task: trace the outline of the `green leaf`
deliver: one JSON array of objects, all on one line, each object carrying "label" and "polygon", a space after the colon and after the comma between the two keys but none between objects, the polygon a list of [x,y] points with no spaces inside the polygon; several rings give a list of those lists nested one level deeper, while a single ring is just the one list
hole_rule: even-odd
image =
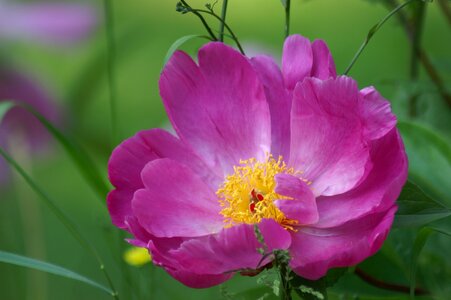
[{"label": "green leaf", "polygon": [[431,222],[445,218],[451,215],[451,210],[439,202],[434,200],[427,195],[417,186],[411,182],[409,180],[404,187],[397,201],[398,207],[393,226],[396,227],[411,227],[422,226]]},{"label": "green leaf", "polygon": [[265,286],[263,287],[259,287],[251,289],[246,290],[241,292],[235,293],[233,299],[238,299],[242,300],[249,299],[269,300],[274,299],[279,299],[278,297],[274,295],[270,289],[271,288],[269,288]]},{"label": "green leaf", "polygon": [[14,105],[13,103],[9,101],[4,101],[6,102],[0,102],[0,124],[3,118],[6,114]]},{"label": "green leaf", "polygon": [[[39,185],[37,185],[34,181],[14,159],[0,147],[0,154],[23,178],[44,203],[46,204],[51,211],[66,228],[79,243],[83,247],[95,258],[99,265],[101,269],[111,288],[114,290],[113,284],[107,271],[104,265],[102,260],[93,246],[89,242],[88,240],[84,238],[75,225],[59,208],[50,198]],[[116,292],[111,295],[116,298]]]},{"label": "green leaf", "polygon": [[420,254],[426,243],[429,236],[433,233],[439,233],[447,235],[451,237],[451,233],[443,229],[439,228],[427,227],[423,227],[418,233],[414,243],[413,248],[411,262],[410,285],[410,295],[413,300],[414,296],[414,291],[416,284],[416,273]]},{"label": "green leaf", "polygon": [[293,278],[291,281],[293,288],[300,297],[305,300],[324,300],[328,299],[327,288],[331,287],[347,272],[348,268],[338,268],[329,270],[326,276],[314,281],[303,278],[293,273]]},{"label": "green leaf", "polygon": [[96,166],[94,162],[85,150],[80,145],[69,139],[48,120],[31,106],[22,104],[16,104],[11,101],[0,102],[0,122],[6,111],[15,106],[20,107],[26,110],[35,116],[37,119],[58,142],[59,142],[66,152],[71,158],[79,170],[86,180],[97,193],[102,204],[106,204],[104,200],[109,190],[108,184],[106,184],[100,171]]},{"label": "green leaf", "polygon": [[281,2],[284,8],[285,7],[287,6],[287,0],[281,0]]},{"label": "green leaf", "polygon": [[211,40],[208,36],[202,35],[186,35],[188,36],[184,36],[176,40],[169,48],[165,56],[163,63],[163,67],[164,67],[174,53],[178,48],[184,44],[189,41],[197,38],[201,38],[209,40]]},{"label": "green leaf", "polygon": [[109,295],[113,295],[113,291],[110,289],[90,279],[72,271],[57,265],[56,265],[38,260],[8,252],[0,251],[0,262],[11,264],[24,267],[33,269],[45,272],[59,276],[82,282],[97,288],[109,294]]},{"label": "green leaf", "polygon": [[445,136],[440,134],[437,130],[416,122],[410,122],[402,121],[398,123],[398,127],[402,135],[406,148],[409,159],[409,177],[421,186],[427,192],[451,207],[451,200],[449,196],[451,193],[451,186],[448,179],[451,178],[451,143]]}]

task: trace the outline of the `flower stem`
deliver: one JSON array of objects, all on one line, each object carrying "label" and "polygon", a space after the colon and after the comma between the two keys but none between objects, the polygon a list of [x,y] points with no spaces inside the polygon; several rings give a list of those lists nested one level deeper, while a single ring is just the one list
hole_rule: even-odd
[{"label": "flower stem", "polygon": [[223,21],[224,22],[220,22],[219,35],[219,41],[223,42],[224,38],[224,30],[227,10],[228,0],[223,0],[223,4],[222,9],[221,18]]},{"label": "flower stem", "polygon": [[[451,107],[451,95],[447,93],[445,85],[443,80],[438,72],[435,68],[430,59],[427,53],[423,49],[419,49],[418,55],[421,62],[427,73],[445,102]],[[396,15],[403,26],[409,41],[413,44],[413,35],[412,26],[405,14],[401,12]],[[384,2],[389,9],[390,9],[396,6],[396,1],[392,0],[387,0]]]},{"label": "flower stem", "polygon": [[344,75],[347,75],[369,42],[376,32],[382,27],[384,23],[388,20],[395,14],[403,8],[411,3],[415,1],[422,1],[420,0],[409,0],[399,5],[394,9],[387,15],[378,23],[370,29],[364,41],[354,56],[351,62],[344,72]]},{"label": "flower stem", "polygon": [[285,11],[285,37],[287,38],[289,36],[290,32],[290,12],[291,0],[286,0]]},{"label": "flower stem", "polygon": [[[412,30],[413,30],[413,39],[411,47],[410,73],[410,80],[415,83],[418,79],[419,75],[419,61],[421,45],[421,39],[426,7],[424,2],[418,2],[414,8],[414,14]],[[417,113],[416,110],[416,104],[419,94],[416,92],[410,96],[408,106],[409,104],[409,114],[411,117],[415,117]]]},{"label": "flower stem", "polygon": [[116,88],[115,75],[115,60],[116,52],[114,40],[114,13],[113,0],[104,0],[104,10],[106,26],[107,53],[108,82],[111,116],[111,122],[112,148],[117,144],[119,140],[118,135],[117,112]]},{"label": "flower stem", "polygon": [[201,21],[207,31],[211,37],[213,41],[217,41],[218,39],[208,24],[203,16],[196,10],[191,8],[188,3],[184,0],[180,0],[181,3],[188,8],[189,8],[189,11],[196,15]]},{"label": "flower stem", "polygon": [[447,0],[439,0],[437,1],[441,9],[449,24],[450,26],[451,24],[451,10],[449,5],[449,1]]},{"label": "flower stem", "polygon": [[291,291],[291,287],[290,283],[287,279],[287,274],[289,274],[289,272],[287,268],[284,264],[281,264],[280,267],[280,276],[281,280],[280,291],[280,299],[283,300],[292,300]]},{"label": "flower stem", "polygon": [[231,37],[235,42],[240,52],[244,55],[245,55],[244,51],[237,37],[234,33],[230,27],[226,22],[222,20],[220,16],[219,16],[215,13],[207,10],[197,9],[194,10],[200,13],[205,13],[210,15],[219,20],[224,26],[228,31],[230,33]]},{"label": "flower stem", "polygon": [[[386,282],[373,277],[362,270],[361,268],[357,267],[355,270],[355,274],[361,279],[367,283],[376,287],[387,290],[399,292],[407,294],[411,293],[410,292],[410,288],[407,286],[397,284],[389,283]],[[418,295],[429,295],[429,291],[419,288],[415,288],[415,294]]]}]

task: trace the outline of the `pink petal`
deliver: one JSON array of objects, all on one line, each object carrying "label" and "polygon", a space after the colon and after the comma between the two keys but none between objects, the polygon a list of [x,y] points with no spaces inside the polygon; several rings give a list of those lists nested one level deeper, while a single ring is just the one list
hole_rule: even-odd
[{"label": "pink petal", "polygon": [[358,108],[360,94],[355,81],[347,77],[339,77],[323,81],[311,78],[307,78],[303,83],[298,85],[295,90],[291,118],[291,142],[290,163],[296,170],[301,171],[304,178],[312,182],[311,187],[315,195],[334,195],[348,191],[356,185],[365,173],[365,169],[369,154],[368,146],[363,137],[363,126],[360,119]]},{"label": "pink petal", "polygon": [[261,55],[253,58],[251,60],[252,65],[256,71],[262,84],[263,84],[271,115],[271,140],[272,138],[271,152],[274,157],[282,156],[285,158],[289,158],[290,136],[290,120],[291,102],[292,94],[285,88],[282,74],[279,68],[272,58],[268,56]]},{"label": "pink petal", "polygon": [[407,178],[407,157],[399,134],[395,128],[388,134],[379,140],[373,141],[371,145],[371,159],[373,163],[373,168],[363,182],[358,186],[352,190],[346,193],[329,197],[318,197],[317,202],[320,220],[315,226],[321,228],[338,226],[347,222],[378,211],[385,210],[394,204]]},{"label": "pink petal", "polygon": [[321,40],[316,40],[312,43],[313,63],[311,73],[311,77],[313,77],[324,80],[331,77],[336,78],[336,71],[334,62],[331,54],[325,42]]},{"label": "pink petal", "polygon": [[387,134],[396,124],[396,117],[391,111],[390,103],[380,95],[374,87],[368,87],[361,90],[360,92],[363,96],[363,99],[361,107],[361,112],[365,128],[364,133],[365,137],[369,139],[377,139]]},{"label": "pink petal", "polygon": [[114,225],[124,229],[128,227],[124,223],[126,216],[132,215],[131,206],[131,202],[134,192],[144,187],[141,178],[141,171],[148,162],[160,158],[170,158],[178,161],[192,168],[195,172],[201,176],[204,181],[213,186],[218,185],[221,179],[212,173],[206,165],[195,155],[191,149],[169,133],[159,128],[140,132],[133,137],[126,140],[115,149],[112,154],[108,164],[108,170],[110,181],[117,188],[109,193],[107,200],[108,208]]},{"label": "pink petal", "polygon": [[207,288],[218,285],[230,279],[234,274],[201,274],[201,275],[189,272],[168,268],[164,268],[171,276],[185,285],[192,288]]},{"label": "pink petal", "polygon": [[299,35],[290,35],[285,41],[283,49],[282,66],[282,71],[285,82],[285,85],[288,89],[293,90],[297,83],[303,81],[305,77],[310,76],[313,63],[313,57],[312,48],[309,40],[306,38]]},{"label": "pink petal", "polygon": [[139,222],[147,232],[157,237],[193,237],[211,234],[220,231],[223,226],[223,218],[219,213],[221,209],[214,190],[204,183],[201,178],[188,167],[170,159],[158,159],[148,163],[140,174],[145,187],[135,192],[132,202],[132,209]]},{"label": "pink petal", "polygon": [[278,174],[276,177],[277,185],[275,190],[278,194],[292,198],[288,200],[278,200],[275,202],[278,208],[290,219],[298,220],[300,225],[312,224],[318,222],[318,213],[316,205],[316,199],[308,186],[305,182],[294,176],[286,174]]},{"label": "pink petal", "polygon": [[195,149],[212,168],[223,170],[224,174],[231,173],[233,165],[237,165],[239,160],[251,158],[263,159],[270,148],[271,140],[270,115],[263,88],[254,70],[247,59],[232,48],[221,43],[208,43],[199,52],[199,66],[186,54],[179,51],[175,53],[166,65],[160,79],[160,92],[170,119],[178,135]]},{"label": "pink petal", "polygon": [[359,263],[379,250],[389,231],[397,208],[393,207],[386,212],[370,215],[356,221],[351,222],[335,228],[321,229],[306,228],[297,232],[292,235],[292,244],[290,251],[292,257],[291,266],[296,274],[311,280],[315,280],[325,275],[328,269],[339,267],[345,267],[354,265]]},{"label": "pink petal", "polygon": [[[253,269],[257,268],[262,256],[257,249],[263,247],[258,241],[254,232],[254,225],[243,224],[228,228],[223,230],[218,234],[200,239],[195,239],[187,241],[181,245],[180,249],[175,250],[171,254],[180,264],[185,270],[189,270],[195,273],[200,274],[208,273],[213,274],[219,274],[245,268],[249,268]],[[289,247],[290,243],[290,234],[277,223],[273,220],[265,219],[258,225],[263,236],[269,252],[275,249],[285,249]],[[265,260],[261,266],[262,266],[270,261]]]},{"label": "pink petal", "polygon": [[183,269],[177,261],[172,258],[169,253],[171,250],[178,249],[183,240],[179,238],[169,238],[171,239],[163,238],[155,238],[147,244],[152,256],[152,262],[156,265],[163,267],[171,276],[185,285],[192,288],[206,288],[217,285],[231,278],[234,274],[197,274]]}]

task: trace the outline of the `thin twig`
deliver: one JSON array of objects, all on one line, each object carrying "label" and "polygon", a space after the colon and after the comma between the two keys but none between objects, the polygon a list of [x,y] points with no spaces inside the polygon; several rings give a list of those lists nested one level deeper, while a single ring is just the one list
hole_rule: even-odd
[{"label": "thin twig", "polygon": [[437,1],[442,11],[450,26],[451,26],[451,10],[449,4],[450,3],[449,0],[439,0]]},{"label": "thin twig", "polygon": [[184,0],[180,0],[180,1],[185,7],[189,9],[189,12],[191,12],[197,16],[199,18],[209,34],[214,41],[217,41],[218,39],[208,24],[203,16],[196,10],[191,8],[188,3]]},{"label": "thin twig", "polygon": [[[414,8],[414,15],[412,29],[412,37],[413,39],[411,45],[410,75],[410,80],[413,82],[417,82],[419,75],[419,61],[421,45],[421,40],[425,15],[426,5],[424,2],[417,2]],[[416,110],[417,100],[419,96],[417,91],[410,96],[408,105],[409,107],[409,114],[412,118],[416,116]]]},{"label": "thin twig", "polygon": [[378,23],[374,26],[371,29],[367,35],[364,41],[354,56],[351,62],[344,72],[344,75],[347,75],[369,42],[374,35],[383,25],[383,24],[399,11],[406,6],[415,1],[420,1],[418,0],[409,0],[399,5],[394,9],[387,15]]},{"label": "thin twig", "polygon": [[222,18],[215,13],[210,11],[199,9],[192,10],[201,13],[205,13],[210,15],[214,17],[224,24],[225,27],[229,32],[236,44],[242,54],[245,55],[244,51],[237,37],[227,23],[221,19]]},{"label": "thin twig", "polygon": [[[438,92],[448,105],[451,107],[451,95],[448,94],[445,87],[444,82],[440,75],[432,63],[427,53],[424,49],[419,49],[418,55],[420,60],[428,75],[437,88]],[[397,15],[399,21],[403,27],[410,43],[413,43],[413,32],[412,25],[409,21],[406,15],[401,11]],[[384,2],[389,9],[391,9],[397,5],[396,0],[387,0]]]},{"label": "thin twig", "polygon": [[[355,270],[355,274],[364,281],[368,283],[369,284],[382,289],[399,292],[407,294],[411,293],[410,292],[410,288],[407,286],[397,284],[389,283],[386,282],[373,277],[362,270],[361,268],[357,267]],[[419,288],[415,288],[415,294],[418,295],[430,295],[429,291]]]}]

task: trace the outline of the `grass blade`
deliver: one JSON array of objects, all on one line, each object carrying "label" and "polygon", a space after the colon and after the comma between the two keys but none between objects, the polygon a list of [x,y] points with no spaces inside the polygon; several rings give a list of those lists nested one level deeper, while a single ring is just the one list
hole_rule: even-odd
[{"label": "grass blade", "polygon": [[421,0],[409,0],[401,4],[394,9],[380,21],[370,29],[364,41],[354,56],[351,62],[343,74],[347,75],[361,54],[368,44],[371,39],[378,30],[382,27],[384,23],[394,15],[400,10],[411,3],[415,1],[423,1]]},{"label": "grass blade", "polygon": [[[0,147],[0,154],[19,174],[38,195],[41,200],[48,206],[51,211],[66,228],[79,243],[83,247],[95,258],[98,263],[100,268],[108,282],[110,286],[113,291],[115,290],[112,283],[111,279],[104,266],[103,262],[95,249],[81,234],[76,227],[70,220],[58,207],[43,190],[34,181],[14,159]],[[111,295],[117,300],[118,299],[117,292],[115,292]]]},{"label": "grass blade", "polygon": [[23,104],[17,104],[13,101],[8,100],[0,102],[0,123],[7,111],[14,107],[20,107],[31,113],[61,145],[76,165],[85,179],[99,197],[102,204],[106,204],[104,200],[109,190],[109,188],[104,179],[101,172],[96,166],[94,162],[84,149],[79,145],[69,139],[48,120],[31,106]]},{"label": "grass blade", "polygon": [[56,275],[85,283],[101,290],[111,295],[115,294],[112,290],[88,278],[70,270],[57,265],[23,256],[8,252],[0,251],[0,262],[6,263],[33,269]]}]

